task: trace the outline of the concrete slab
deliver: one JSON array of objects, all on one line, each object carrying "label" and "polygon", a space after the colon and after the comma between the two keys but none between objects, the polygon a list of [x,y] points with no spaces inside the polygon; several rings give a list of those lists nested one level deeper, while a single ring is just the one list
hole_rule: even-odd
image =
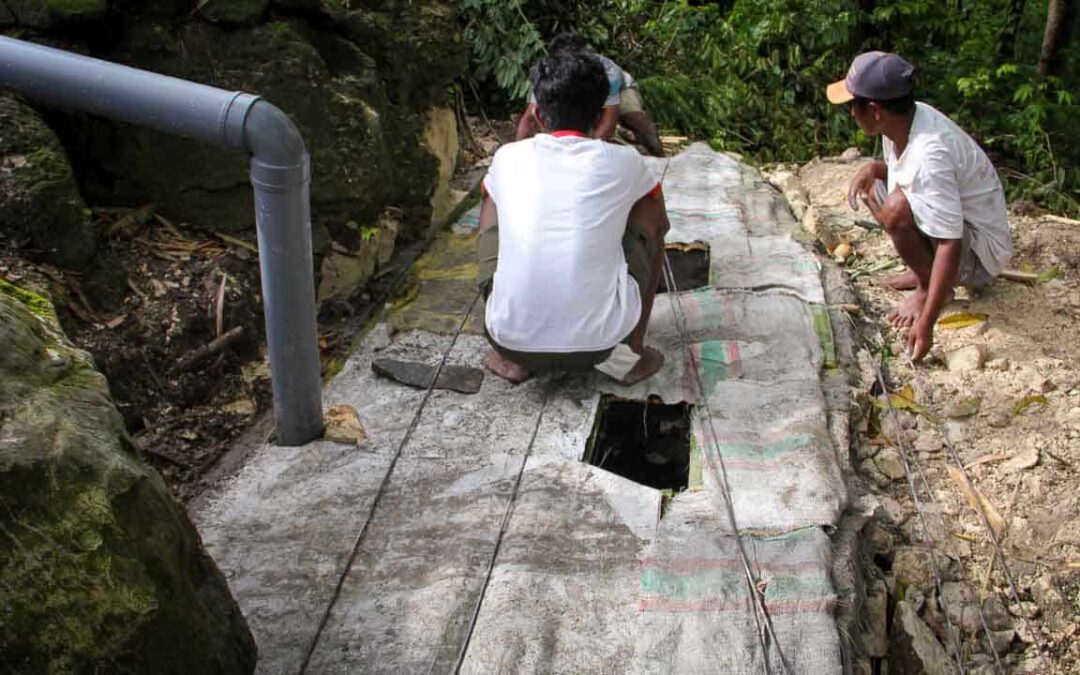
[{"label": "concrete slab", "polygon": [[[830,325],[815,259],[791,236],[794,220],[756,171],[698,144],[669,162],[664,183],[673,222],[669,241],[712,241],[714,286],[678,295],[679,313],[668,296],[657,299],[648,340],[666,354],[662,373],[634,387],[621,387],[600,374],[543,376],[515,387],[489,374],[475,394],[435,390],[420,414],[410,440],[392,462],[425,394],[371,372],[374,358],[392,358],[438,364],[474,295],[474,211],[416,264],[412,293],[393,304],[387,321],[369,332],[324,393],[324,403],[352,405],[370,437],[361,448],[316,443],[301,449],[265,447],[195,515],[205,541],[228,579],[260,645],[260,673],[298,673],[324,614],[328,618],[311,655],[308,673],[452,672],[464,648],[464,672],[761,672],[762,660],[719,483],[723,458],[736,511],[783,650],[795,672],[838,672],[840,641],[833,616],[835,596],[829,577],[830,543],[821,526],[835,524],[847,501],[835,440],[845,382],[833,373],[823,391],[823,375],[838,361],[836,343],[820,333]],[[677,494],[660,519],[661,493],[579,462],[595,427],[601,395],[694,402],[693,435],[701,456],[702,488]],[[481,368],[487,344],[477,332],[483,306],[478,302],[446,363]],[[488,584],[487,572],[519,470],[524,477]],[[676,316],[686,315],[691,360],[680,343]],[[481,602],[471,641],[467,628]],[[664,160],[649,160],[659,176]],[[715,424],[704,425],[705,408]]]}]

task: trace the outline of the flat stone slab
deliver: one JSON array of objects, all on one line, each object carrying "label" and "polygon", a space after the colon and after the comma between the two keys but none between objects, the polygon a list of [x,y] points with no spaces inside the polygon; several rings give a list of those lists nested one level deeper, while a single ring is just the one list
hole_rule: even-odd
[{"label": "flat stone slab", "polygon": [[[377,358],[372,361],[372,369],[375,373],[409,386],[425,389],[430,385],[434,389],[445,389],[473,395],[479,391],[484,378],[484,371],[476,368],[454,365],[446,365],[440,370],[435,366],[417,362],[386,358]],[[438,377],[434,376],[438,370]],[[432,378],[436,379],[432,385]]]}]

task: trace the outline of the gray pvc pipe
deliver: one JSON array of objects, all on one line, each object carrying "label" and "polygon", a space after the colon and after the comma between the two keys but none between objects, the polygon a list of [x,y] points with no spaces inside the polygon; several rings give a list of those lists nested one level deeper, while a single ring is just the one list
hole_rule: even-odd
[{"label": "gray pvc pipe", "polygon": [[288,116],[271,104],[251,94],[232,92],[0,36],[0,88],[10,89],[38,102],[77,110],[247,152],[251,157],[251,180],[254,192],[261,275],[278,444],[298,446],[322,435],[320,363],[318,355],[309,198],[310,174],[309,159],[299,132]]}]

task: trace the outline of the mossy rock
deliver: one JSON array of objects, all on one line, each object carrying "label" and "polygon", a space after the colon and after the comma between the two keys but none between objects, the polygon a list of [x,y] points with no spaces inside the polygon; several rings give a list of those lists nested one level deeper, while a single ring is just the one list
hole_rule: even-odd
[{"label": "mossy rock", "polygon": [[411,2],[398,0],[379,4],[379,10],[364,9],[348,12],[338,20],[345,35],[373,54],[380,71],[388,83],[388,93],[394,102],[415,109],[425,109],[445,102],[446,86],[467,71],[467,47],[459,31],[447,28],[459,23],[450,3],[434,0]]},{"label": "mossy rock", "polygon": [[48,13],[60,21],[74,21],[100,18],[105,15],[108,8],[106,0],[44,0]]},{"label": "mossy rock", "polygon": [[44,0],[4,0],[0,5],[0,15],[6,8],[13,16],[13,22],[23,27],[42,29],[51,27],[52,21]]},{"label": "mossy rock", "polygon": [[48,298],[0,280],[0,402],[0,607],[0,673],[251,673],[255,667],[254,642],[220,572],[209,558],[184,510],[171,498],[161,478],[140,460],[128,438],[101,374],[96,371],[88,354],[73,347],[61,331]]},{"label": "mossy rock", "polygon": [[251,25],[256,23],[264,16],[269,5],[269,0],[208,0],[199,6],[199,13],[205,18],[212,22],[233,25]]},{"label": "mossy rock", "polygon": [[54,134],[35,112],[9,95],[0,94],[0,234],[24,248],[30,257],[74,269],[84,269],[93,256],[96,246],[96,238],[86,207],[78,190],[64,151]]},{"label": "mossy rock", "polygon": [[[355,44],[298,22],[277,21],[251,28],[229,30],[202,22],[190,22],[177,36],[165,28],[140,25],[114,59],[143,68],[224,88],[258,93],[293,117],[304,137],[312,160],[311,202],[314,222],[331,230],[351,220],[363,224],[374,223],[388,204],[425,208],[436,178],[435,160],[421,149],[419,137],[425,113],[392,103],[385,92],[384,76],[376,70],[377,60]],[[241,154],[143,129],[98,122],[87,132],[86,144],[109,180],[83,186],[94,202],[136,204],[153,202],[167,216],[224,232],[253,231],[254,219],[246,158]]]}]

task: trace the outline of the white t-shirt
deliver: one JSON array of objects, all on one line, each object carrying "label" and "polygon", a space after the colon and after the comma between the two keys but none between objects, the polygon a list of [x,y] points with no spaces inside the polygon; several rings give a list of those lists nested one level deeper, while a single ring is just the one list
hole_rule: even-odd
[{"label": "white t-shirt", "polygon": [[529,352],[565,352],[596,351],[612,347],[627,337],[638,321],[642,309],[638,286],[629,275],[621,243],[633,203],[658,187],[657,181],[635,149],[584,137],[556,132],[504,145],[496,153],[483,185],[497,207],[499,239],[498,262],[486,308],[486,326],[493,340],[507,349]]},{"label": "white t-shirt", "polygon": [[963,239],[965,222],[969,228],[971,245],[986,271],[995,277],[1009,264],[1013,253],[1011,235],[1006,212],[1006,201],[999,177],[987,156],[974,140],[947,117],[929,105],[919,102],[916,107],[907,145],[900,158],[895,156],[895,147],[889,139],[883,137],[884,159],[888,167],[888,191],[899,186],[909,202],[917,227],[928,236],[937,239]]}]

